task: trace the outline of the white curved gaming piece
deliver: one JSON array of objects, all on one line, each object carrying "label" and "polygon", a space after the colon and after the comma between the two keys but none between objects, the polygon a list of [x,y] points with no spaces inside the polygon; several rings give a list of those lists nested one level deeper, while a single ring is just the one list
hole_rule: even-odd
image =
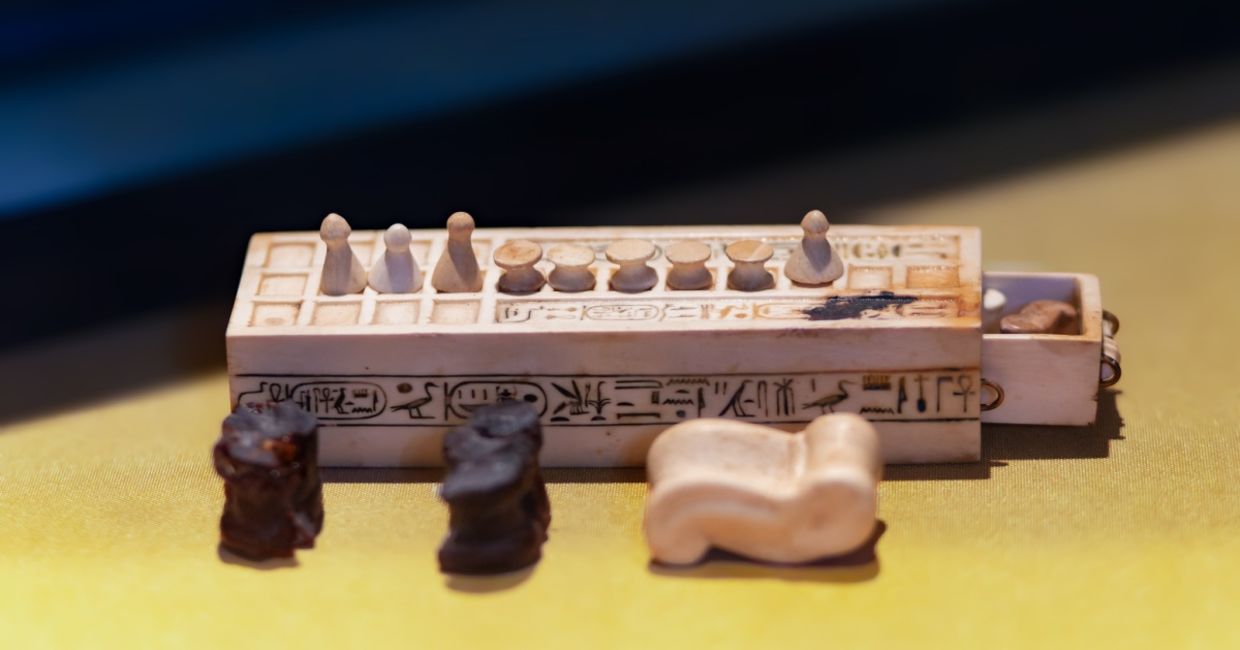
[{"label": "white curved gaming piece", "polygon": [[870,538],[876,523],[878,483],[882,467],[876,430],[868,421],[856,414],[844,413],[816,417],[801,433],[792,433],[752,423],[720,419],[698,419],[670,427],[655,440],[646,460],[650,488],[643,527],[654,560],[669,564],[696,563],[713,547],[769,562],[804,562],[854,551]]},{"label": "white curved gaming piece", "polygon": [[812,210],[805,215],[801,222],[803,236],[799,246],[794,247],[784,269],[785,275],[794,282],[804,285],[822,285],[829,284],[843,275],[844,266],[839,256],[835,254],[826,236],[830,225],[824,213],[818,210]]},{"label": "white curved gaming piece", "polygon": [[447,220],[448,240],[443,253],[437,263],[432,276],[432,285],[438,292],[451,293],[477,292],[482,290],[483,278],[472,245],[472,234],[475,228],[474,219],[467,212],[456,212]]},{"label": "white curved gaming piece", "polygon": [[337,213],[331,213],[321,222],[320,237],[325,243],[327,248],[321,275],[320,288],[322,294],[336,296],[363,292],[367,284],[366,272],[347,241],[352,229],[345,219]]},{"label": "white curved gaming piece", "polygon": [[369,284],[377,292],[386,294],[418,292],[422,284],[422,275],[410,249],[411,236],[408,228],[401,224],[393,224],[384,234],[385,251],[383,256],[370,271]]}]

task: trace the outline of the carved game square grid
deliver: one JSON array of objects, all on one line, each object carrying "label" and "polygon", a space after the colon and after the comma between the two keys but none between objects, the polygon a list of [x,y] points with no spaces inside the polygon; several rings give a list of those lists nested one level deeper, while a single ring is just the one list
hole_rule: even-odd
[{"label": "carved game square grid", "polygon": [[[951,318],[977,306],[961,297],[981,287],[977,260],[962,260],[962,241],[956,233],[855,234],[837,226],[830,236],[834,250],[845,262],[845,274],[830,288],[798,286],[783,275],[782,267],[799,241],[798,230],[781,227],[707,228],[702,235],[685,228],[627,228],[624,235],[651,239],[658,251],[649,263],[658,275],[658,284],[650,291],[630,295],[612,290],[608,282],[617,267],[605,259],[605,248],[619,237],[601,229],[477,230],[473,244],[484,276],[484,291],[473,294],[442,294],[430,287],[430,274],[446,243],[443,231],[414,230],[411,249],[424,278],[420,292],[382,296],[369,287],[356,296],[332,297],[317,293],[325,249],[316,232],[257,235],[252,242],[233,318],[233,327],[384,327],[539,324],[556,322],[805,320],[808,311],[821,305],[824,294],[856,294],[869,297],[855,302],[856,311],[875,318]],[[494,288],[502,272],[490,262],[490,251],[514,238],[534,239],[546,250],[558,243],[577,243],[595,250],[595,288],[581,293],[560,293],[547,284],[531,295],[504,295]],[[722,249],[737,238],[763,239],[775,250],[767,268],[776,278],[774,289],[747,294],[727,288],[727,275],[732,266]],[[661,251],[679,239],[697,239],[711,247],[712,288],[699,291],[674,291],[665,286],[670,265]],[[356,230],[349,239],[353,250],[368,270],[383,257],[382,232]],[[901,302],[883,301],[882,296],[896,291],[904,295]],[[535,266],[546,275],[554,266],[545,258]]]}]

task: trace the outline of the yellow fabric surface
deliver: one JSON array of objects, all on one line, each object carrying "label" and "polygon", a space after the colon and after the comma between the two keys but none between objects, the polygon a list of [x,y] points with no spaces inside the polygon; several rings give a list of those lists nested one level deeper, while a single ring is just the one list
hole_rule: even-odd
[{"label": "yellow fabric surface", "polygon": [[325,529],[315,550],[299,553],[296,565],[262,569],[222,561],[215,551],[222,490],[208,456],[227,405],[225,376],[219,371],[0,429],[0,643],[5,647],[563,647],[992,647],[1240,647],[1240,427],[1237,328],[1240,323],[1240,125],[1234,125],[884,210],[875,221],[980,225],[988,267],[1080,271],[1101,275],[1104,303],[1123,320],[1124,377],[1115,395],[1103,399],[1099,425],[1089,430],[1024,427],[987,427],[984,464],[893,468],[881,488],[880,516],[886,526],[872,562],[850,567],[773,568],[726,560],[683,571],[650,567],[639,528],[645,489],[641,471],[554,471],[549,487],[554,519],[543,561],[529,572],[495,579],[451,579],[438,574],[434,553],[447,525],[432,472],[342,470],[327,473]]}]

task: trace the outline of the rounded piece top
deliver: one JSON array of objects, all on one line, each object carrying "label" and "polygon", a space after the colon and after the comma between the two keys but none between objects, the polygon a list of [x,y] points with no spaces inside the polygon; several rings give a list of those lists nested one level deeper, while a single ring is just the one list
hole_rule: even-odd
[{"label": "rounded piece top", "polygon": [[402,224],[397,223],[389,227],[384,235],[384,241],[387,248],[401,250],[409,247],[411,240],[411,235],[407,227]]},{"label": "rounded piece top", "polygon": [[519,239],[509,241],[495,250],[493,257],[495,263],[502,268],[511,269],[531,266],[542,258],[542,249],[538,243],[528,240]]},{"label": "rounded piece top", "polygon": [[573,244],[559,244],[548,250],[548,257],[555,265],[572,268],[589,266],[595,259],[595,254],[593,250],[585,246]]},{"label": "rounded piece top", "polygon": [[801,222],[801,227],[806,233],[815,234],[824,234],[829,231],[830,224],[825,214],[819,210],[810,210],[804,217]]},{"label": "rounded piece top", "polygon": [[654,244],[646,240],[628,239],[622,239],[609,245],[606,250],[606,258],[614,264],[628,264],[645,262],[654,257],[656,250]]},{"label": "rounded piece top", "polygon": [[447,221],[447,229],[450,235],[470,234],[475,228],[475,222],[472,216],[465,212],[456,212],[451,215]]},{"label": "rounded piece top", "polygon": [[730,244],[725,249],[726,256],[732,261],[738,263],[760,263],[768,261],[773,255],[774,250],[769,244],[756,240],[741,240]]},{"label": "rounded piece top", "polygon": [[320,231],[320,236],[323,241],[344,241],[351,233],[351,228],[345,219],[340,215],[336,213],[331,213],[325,217],[321,224]]},{"label": "rounded piece top", "polygon": [[983,309],[989,312],[1002,310],[1005,306],[1007,301],[1006,295],[1002,292],[993,288],[987,288],[983,294]]},{"label": "rounded piece top", "polygon": [[665,255],[672,264],[696,264],[705,262],[711,258],[711,248],[704,243],[697,241],[686,240],[673,243],[665,249]]}]

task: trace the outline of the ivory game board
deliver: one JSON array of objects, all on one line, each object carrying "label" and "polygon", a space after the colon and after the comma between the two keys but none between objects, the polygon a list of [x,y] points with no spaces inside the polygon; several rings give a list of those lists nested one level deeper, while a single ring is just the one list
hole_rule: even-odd
[{"label": "ivory game board", "polygon": [[[381,466],[438,465],[440,437],[478,406],[500,399],[524,400],[539,408],[546,437],[543,462],[562,466],[641,465],[652,438],[669,425],[689,418],[722,416],[797,430],[816,416],[831,411],[859,412],[877,424],[887,462],[974,461],[980,454],[981,279],[979,231],[969,227],[832,226],[828,239],[845,264],[845,275],[827,287],[799,287],[782,275],[783,264],[803,233],[795,226],[695,226],[679,227],[476,229],[472,242],[485,276],[482,292],[441,294],[430,287],[429,274],[445,246],[444,230],[413,230],[412,250],[424,276],[421,291],[405,294],[320,295],[318,285],[325,247],[317,232],[261,233],[252,238],[227,335],[232,401],[293,400],[320,418],[323,464]],[[595,288],[581,293],[560,293],[548,285],[529,295],[508,295],[495,289],[500,271],[491,261],[491,252],[511,239],[532,239],[546,250],[556,243],[578,243],[597,251]],[[649,239],[659,251],[651,262],[660,279],[651,291],[624,294],[608,287],[614,267],[601,252],[620,238]],[[747,293],[726,288],[729,262],[722,248],[741,239],[761,239],[776,250],[766,268],[776,276],[774,289]],[[664,283],[669,265],[660,252],[671,242],[688,239],[710,245],[714,287],[698,291],[671,291]],[[355,231],[348,241],[367,269],[383,254],[382,231]],[[545,259],[536,266],[546,274],[553,266]]]}]

